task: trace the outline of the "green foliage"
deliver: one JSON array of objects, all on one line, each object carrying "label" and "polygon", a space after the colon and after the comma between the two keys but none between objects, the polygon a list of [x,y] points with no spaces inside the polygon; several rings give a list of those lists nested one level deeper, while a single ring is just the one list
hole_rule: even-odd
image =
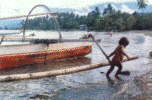
[{"label": "green foliage", "polygon": [[[61,29],[79,29],[79,25],[84,24],[86,24],[87,20],[86,22],[86,16],[79,16],[72,13],[62,13],[58,15],[57,19],[59,23]],[[31,29],[46,30],[55,30],[57,26],[57,24],[55,22],[54,18],[50,17],[49,19],[49,16],[45,16],[47,17],[38,17],[33,19],[29,19],[27,25],[26,24],[26,29]],[[24,25],[24,21],[22,24]]]},{"label": "green foliage", "polygon": [[152,15],[151,13],[143,14],[137,13],[135,12],[134,14],[124,13],[120,12],[122,11],[115,11],[115,8],[114,10],[110,4],[106,7],[108,8],[105,8],[103,12],[103,16],[97,17],[99,18],[94,17],[91,19],[94,19],[94,22],[90,22],[90,25],[92,25],[92,28],[90,29],[97,31],[118,31],[135,30],[151,30],[152,28],[152,24],[149,23],[152,23]]},{"label": "green foliage", "polygon": [[91,30],[95,30],[97,28],[98,24],[98,19],[100,19],[100,14],[98,6],[97,8],[96,6],[95,10],[94,10],[89,13],[88,12],[87,19],[87,25],[90,31]]},{"label": "green foliage", "polygon": [[137,21],[135,17],[136,16],[130,15],[127,19],[126,24],[126,28],[127,30],[131,30]]},{"label": "green foliage", "polygon": [[[121,11],[117,11],[110,5],[112,4],[108,4],[106,8],[104,10],[102,15],[101,16],[100,10],[97,6],[93,11],[89,12],[87,16],[83,16],[77,15],[73,13],[60,13],[57,18],[57,19],[59,22],[60,28],[63,30],[79,29],[80,25],[87,25],[87,26],[89,30],[100,31],[117,31],[136,30],[142,30],[146,29],[147,30],[151,30],[152,28],[152,14],[150,13],[142,13],[144,14],[136,13],[136,12],[132,14],[126,13],[122,13]],[[51,17],[47,16],[45,17],[39,17],[31,19],[28,22],[26,29],[31,29],[48,30],[55,30],[57,26],[53,18]],[[144,7],[143,4],[142,7]]]},{"label": "green foliage", "polygon": [[152,28],[152,23],[151,25],[152,21],[152,14],[150,13],[148,14],[134,14],[135,19],[136,17],[136,22],[133,27],[133,29],[142,30],[146,29],[147,30],[151,30]]},{"label": "green foliage", "polygon": [[[53,19],[52,19],[47,16],[45,17],[39,17],[32,19],[28,20],[26,27],[26,29],[31,29],[44,30],[55,29],[55,25]],[[23,21],[23,23],[24,23],[24,22]]]},{"label": "green foliage", "polygon": [[[61,13],[63,14],[59,14],[59,18],[58,19],[60,26],[61,29],[78,29],[79,27],[79,22],[80,24],[82,20],[83,22],[82,18],[83,17],[79,18],[80,17],[72,13]],[[81,19],[80,20],[80,21],[77,20]]]}]

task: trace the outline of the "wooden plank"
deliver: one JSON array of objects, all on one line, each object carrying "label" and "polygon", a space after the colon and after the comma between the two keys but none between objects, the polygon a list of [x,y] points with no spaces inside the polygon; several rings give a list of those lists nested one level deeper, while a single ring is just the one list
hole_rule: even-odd
[{"label": "wooden plank", "polygon": [[[53,70],[42,72],[33,73],[19,74],[8,75],[0,76],[0,81],[12,81],[26,79],[42,78],[43,77],[54,76],[68,74],[75,73],[77,72],[89,70],[102,67],[107,66],[110,64],[107,62],[103,62],[101,63],[93,64],[81,66],[78,66],[70,68],[61,69],[57,70]],[[134,60],[138,58],[139,57],[132,57],[129,59],[124,59],[123,62]]]}]

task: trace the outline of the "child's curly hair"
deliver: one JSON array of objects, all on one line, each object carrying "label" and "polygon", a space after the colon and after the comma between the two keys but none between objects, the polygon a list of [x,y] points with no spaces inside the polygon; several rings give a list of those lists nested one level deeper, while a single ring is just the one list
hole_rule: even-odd
[{"label": "child's curly hair", "polygon": [[129,41],[126,37],[122,37],[119,41],[119,45],[122,45],[126,47],[128,44],[129,46]]}]

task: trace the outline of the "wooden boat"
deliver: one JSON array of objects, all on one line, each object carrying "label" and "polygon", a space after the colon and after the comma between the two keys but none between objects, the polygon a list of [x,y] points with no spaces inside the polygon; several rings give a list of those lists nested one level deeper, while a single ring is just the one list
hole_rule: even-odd
[{"label": "wooden boat", "polygon": [[47,44],[32,44],[14,45],[10,45],[0,46],[0,69],[3,69],[17,67],[21,66],[34,64],[45,63],[48,61],[52,61],[57,59],[61,59],[73,57],[83,56],[91,52],[92,48],[92,44],[87,42],[66,42],[62,43],[58,43],[46,45]]}]

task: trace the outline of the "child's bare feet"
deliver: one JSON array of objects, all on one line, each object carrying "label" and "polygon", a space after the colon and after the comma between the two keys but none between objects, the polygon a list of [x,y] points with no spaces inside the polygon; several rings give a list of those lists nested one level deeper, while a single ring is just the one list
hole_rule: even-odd
[{"label": "child's bare feet", "polygon": [[119,74],[124,75],[130,75],[130,71],[123,71]]},{"label": "child's bare feet", "polygon": [[106,75],[106,77],[109,83],[114,84],[114,81],[108,76],[110,75]]},{"label": "child's bare feet", "polygon": [[108,83],[113,84],[115,84],[114,80],[113,80],[110,78],[106,80],[108,80]]}]

